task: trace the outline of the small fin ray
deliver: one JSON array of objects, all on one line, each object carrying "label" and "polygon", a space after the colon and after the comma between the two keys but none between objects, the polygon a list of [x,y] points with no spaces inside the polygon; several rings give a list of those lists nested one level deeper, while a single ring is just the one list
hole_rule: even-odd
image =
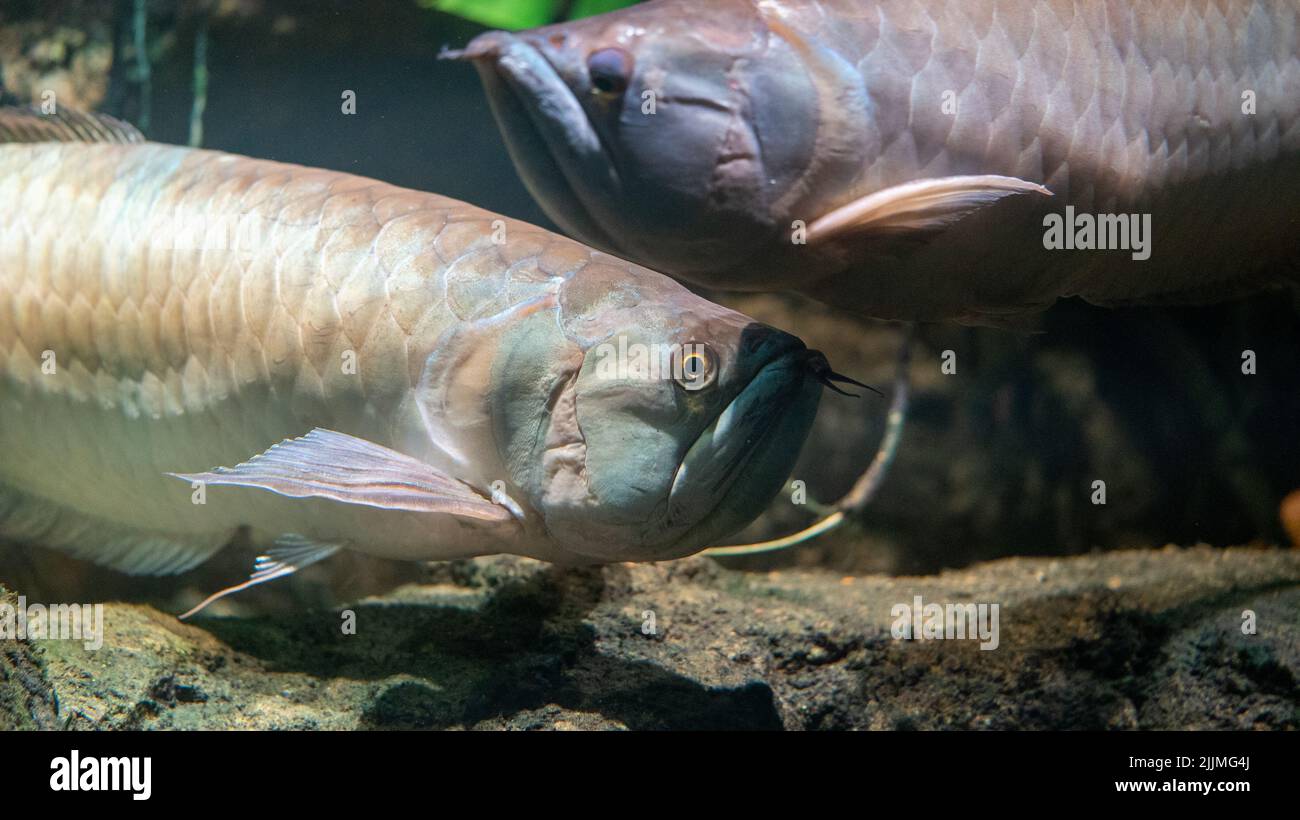
[{"label": "small fin ray", "polygon": [[258,556],[248,580],[225,588],[209,596],[197,605],[178,617],[179,620],[185,620],[195,615],[217,600],[251,587],[293,574],[299,570],[330,557],[343,548],[341,544],[314,541],[296,533],[281,535],[267,552]]}]

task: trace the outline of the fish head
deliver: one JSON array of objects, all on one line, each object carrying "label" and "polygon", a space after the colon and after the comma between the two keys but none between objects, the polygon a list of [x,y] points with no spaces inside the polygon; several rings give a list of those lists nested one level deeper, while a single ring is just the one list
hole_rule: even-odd
[{"label": "fish head", "polygon": [[[512,351],[496,366],[497,436],[512,478],[543,523],[549,540],[563,552],[560,558],[581,562],[649,561],[684,556],[711,545],[755,519],[786,481],[813,422],[821,390],[812,362],[820,358],[795,337],[697,297],[672,280],[609,257],[609,264],[591,263],[566,281],[559,292],[559,322],[552,317],[508,344]],[[537,350],[547,350],[548,369],[539,371]]]},{"label": "fish head", "polygon": [[790,232],[782,204],[795,197],[817,149],[818,90],[797,49],[770,29],[747,2],[665,1],[520,33],[487,32],[451,56],[475,62],[511,156],[528,189],[558,226],[589,244],[691,280],[691,273],[737,268],[779,232]]}]

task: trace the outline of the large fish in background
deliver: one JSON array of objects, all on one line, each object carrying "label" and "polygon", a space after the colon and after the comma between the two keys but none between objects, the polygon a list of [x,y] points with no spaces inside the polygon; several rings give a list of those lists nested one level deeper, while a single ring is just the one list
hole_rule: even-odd
[{"label": "large fish in background", "polygon": [[1283,0],[657,0],[609,14],[517,34],[491,31],[452,55],[475,61],[515,163],[530,190],[558,225],[586,242],[700,285],[735,290],[791,290],[874,317],[1002,323],[1074,294],[1099,304],[1211,301],[1296,278],[1300,252],[1300,2]]},{"label": "large fish in background", "polygon": [[425,560],[507,552],[563,563],[657,560],[693,553],[753,520],[785,481],[814,417],[822,382],[840,378],[796,338],[704,300],[665,277],[530,225],[501,218],[460,202],[352,175],[142,141],[128,126],[74,114],[53,119],[0,110],[0,536],[49,546],[134,574],[176,573],[198,564],[247,526],[261,544],[280,539],[254,580],[277,576],[345,547],[392,558]]}]

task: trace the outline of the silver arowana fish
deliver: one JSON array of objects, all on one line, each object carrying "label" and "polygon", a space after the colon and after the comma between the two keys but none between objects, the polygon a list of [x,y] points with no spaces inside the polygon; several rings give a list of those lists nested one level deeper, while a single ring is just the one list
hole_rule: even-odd
[{"label": "silver arowana fish", "polygon": [[[82,137],[135,140],[129,127],[79,115],[57,121],[0,111],[0,243],[0,537],[42,544],[134,574],[176,573],[198,564],[248,526],[257,544],[279,539],[253,579],[274,578],[344,547],[397,559],[441,559],[506,551],[564,564],[655,560],[691,554],[753,519],[783,484],[811,424],[829,367],[797,339],[706,301],[665,277],[543,230],[456,201],[342,173],[160,144],[40,141]],[[662,370],[616,366],[609,346],[650,346],[693,361]]]},{"label": "silver arowana fish", "polygon": [[1075,294],[1098,304],[1211,301],[1296,277],[1300,254],[1300,2],[1293,0],[659,0],[609,14],[521,33],[487,32],[454,56],[475,61],[515,163],[530,190],[557,224],[583,241],[699,285],[735,290],[792,290],[865,314],[888,318],[957,320],[995,324]]}]

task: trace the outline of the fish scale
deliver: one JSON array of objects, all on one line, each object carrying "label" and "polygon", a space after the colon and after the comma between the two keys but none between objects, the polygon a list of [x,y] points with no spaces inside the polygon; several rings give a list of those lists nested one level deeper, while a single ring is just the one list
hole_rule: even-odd
[{"label": "fish scale", "polygon": [[[276,441],[320,425],[366,430],[380,443],[392,443],[400,404],[434,339],[410,333],[451,319],[438,287],[439,264],[429,259],[388,274],[380,247],[413,212],[425,228],[445,225],[449,216],[481,224],[488,217],[466,206],[342,175],[165,146],[37,144],[0,147],[0,190],[14,217],[0,225],[0,257],[6,284],[0,293],[0,344],[9,410],[0,429],[2,483],[118,523],[180,533],[207,533],[224,513],[157,501],[187,499],[189,489],[163,473],[240,462]],[[251,497],[253,522],[279,515],[290,529],[321,511]],[[236,253],[220,249],[225,233],[234,241],[241,230],[256,230]],[[56,352],[57,376],[41,375],[40,352]],[[346,350],[358,356],[358,378],[346,374],[340,364]],[[199,247],[172,251],[177,234],[187,231]],[[400,310],[388,310],[390,289],[406,293]],[[47,468],[54,452],[58,463],[81,467],[75,474]],[[234,433],[220,438],[206,432],[215,426]],[[362,262],[379,261],[380,277]],[[111,480],[127,467],[128,481]]]},{"label": "fish scale", "polygon": [[[409,312],[405,329],[387,309],[386,278],[346,268],[371,255],[384,223],[371,216],[386,190],[373,184],[362,201],[355,192],[331,193],[329,176],[311,173],[267,199],[258,183],[279,169],[275,164],[252,162],[237,166],[197,151],[160,196],[139,208],[116,208],[115,171],[130,152],[132,186],[145,174],[170,174],[188,151],[160,146],[138,147],[41,145],[4,147],[1,175],[7,200],[29,206],[13,211],[20,217],[1,227],[7,277],[20,285],[3,293],[5,312],[15,320],[0,327],[0,341],[10,356],[6,375],[40,386],[43,393],[93,395],[95,379],[111,378],[151,415],[164,407],[197,409],[237,392],[243,382],[266,381],[318,398],[325,380],[340,372],[334,352],[381,348],[383,361],[392,358],[394,343],[412,330]],[[175,230],[201,226],[210,215],[224,221],[232,216],[230,230],[261,223],[266,246],[233,253],[217,249],[167,250]],[[73,379],[36,381],[39,364],[32,352],[57,347]],[[421,280],[422,316],[446,310],[427,276]],[[345,232],[329,222],[339,196],[360,219]],[[409,383],[377,380],[364,400],[382,403]],[[320,231],[295,229],[295,221],[319,223]],[[42,182],[23,187],[23,169]],[[196,225],[170,225],[178,213]],[[365,382],[350,380],[338,388],[352,391]],[[294,195],[302,187],[320,188],[319,194]],[[232,197],[231,187],[247,189],[245,198]],[[76,188],[75,202],[59,194]],[[135,412],[123,394],[123,411]]]},{"label": "fish scale", "polygon": [[[851,183],[833,197],[806,200],[793,208],[832,209],[872,191],[920,177],[992,172],[1039,181],[1081,209],[1111,212],[1150,203],[1153,193],[1182,180],[1274,160],[1282,148],[1300,150],[1300,47],[1296,40],[1297,3],[1221,2],[1053,2],[1045,3],[969,2],[824,0],[816,3],[782,2],[769,4],[793,25],[810,27],[831,46],[852,57],[873,103],[864,139],[880,148]],[[1262,102],[1255,117],[1241,116],[1241,91],[1253,90]],[[956,93],[956,116],[947,115],[937,103],[948,90]]]},{"label": "fish scale", "polygon": [[[1078,206],[1110,210],[1169,180],[1272,157],[1284,141],[1294,149],[1300,136],[1300,100],[1286,91],[1300,87],[1300,57],[1295,38],[1295,3],[1222,2],[1100,3],[1091,2],[939,4],[904,0],[879,4],[879,17],[864,19],[857,28],[858,69],[874,96],[877,128],[887,152],[870,163],[865,183],[877,186],[901,183],[923,167],[936,175],[966,171],[971,163],[1045,181],[1053,190],[1069,196],[1072,167],[1077,180],[1073,197]],[[891,55],[914,53],[905,95],[881,78],[900,68]],[[1241,92],[1250,88],[1267,102],[1253,118],[1240,117]],[[949,118],[934,103],[946,89],[957,93],[957,115]],[[916,166],[897,161],[887,148],[897,141],[916,156]],[[873,3],[817,3],[836,12],[874,8]],[[958,71],[951,71],[953,53],[975,56]],[[799,19],[800,3],[782,3]],[[1188,110],[1199,112],[1205,122],[1183,116]]]}]

